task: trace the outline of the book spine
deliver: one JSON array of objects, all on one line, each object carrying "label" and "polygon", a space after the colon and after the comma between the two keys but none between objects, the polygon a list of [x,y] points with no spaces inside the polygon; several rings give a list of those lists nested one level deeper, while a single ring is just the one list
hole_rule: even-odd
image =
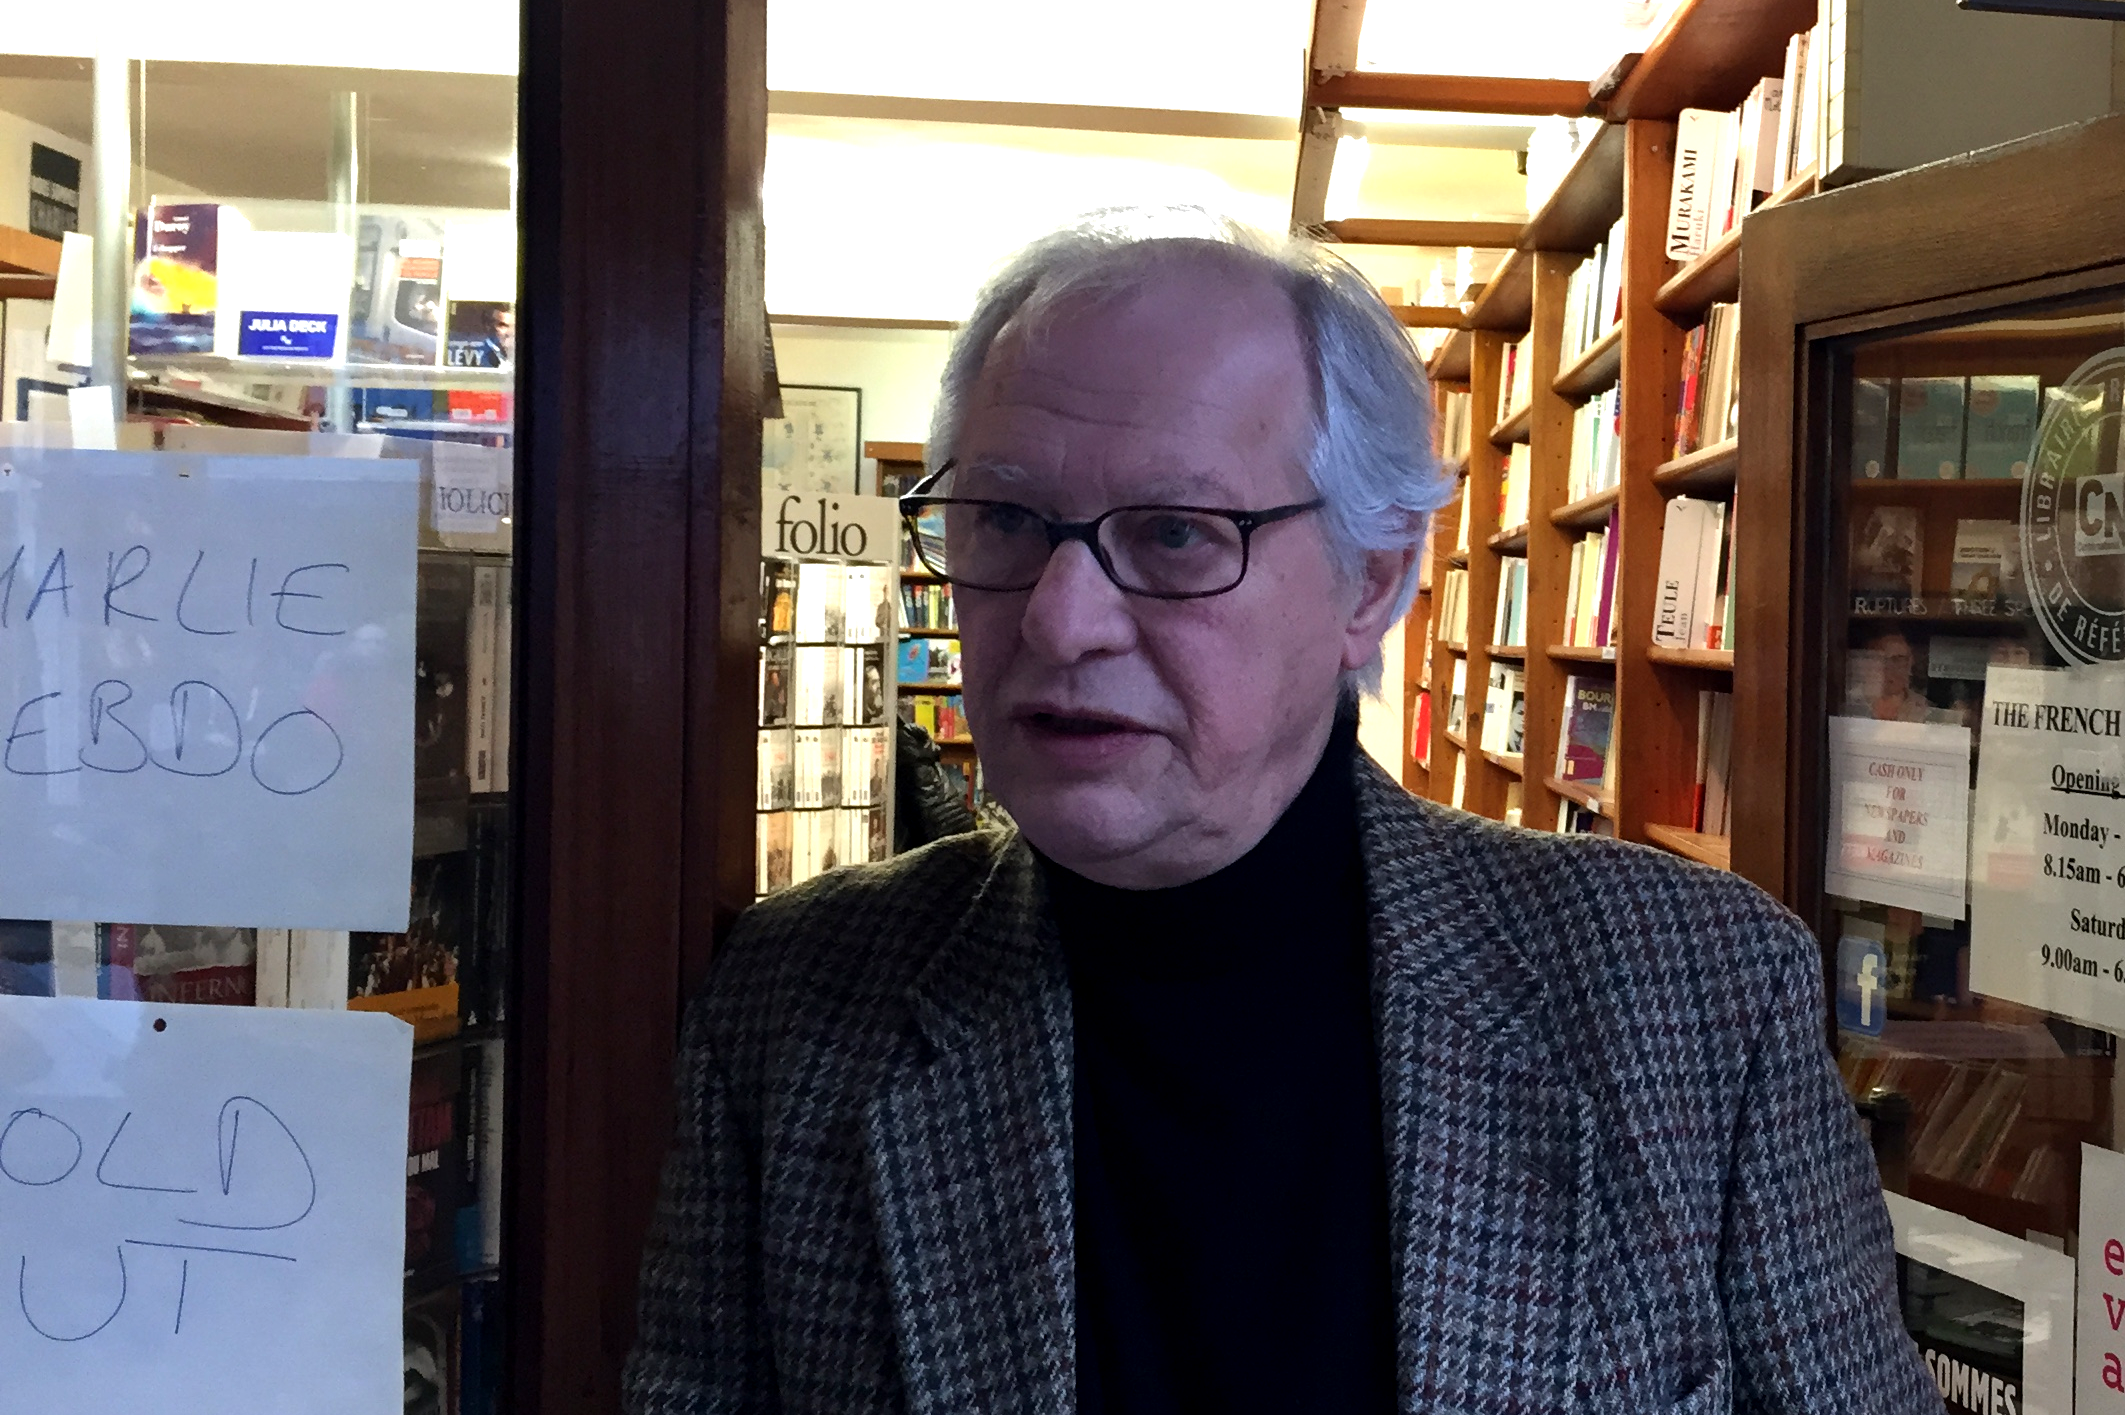
[{"label": "book spine", "polygon": [[468,623],[467,661],[467,776],[471,792],[484,793],[493,790],[493,759],[496,682],[496,638],[500,569],[482,563],[473,569],[472,603]]},{"label": "book spine", "polygon": [[1693,498],[1677,497],[1667,504],[1658,573],[1652,643],[1665,647],[1689,647],[1690,643],[1690,619],[1694,578],[1705,524]]},{"label": "book spine", "polygon": [[1713,163],[1717,161],[1717,132],[1721,115],[1705,110],[1685,108],[1678,117],[1667,229],[1666,254],[1672,260],[1687,261],[1703,253],[1709,233],[1709,205]]}]

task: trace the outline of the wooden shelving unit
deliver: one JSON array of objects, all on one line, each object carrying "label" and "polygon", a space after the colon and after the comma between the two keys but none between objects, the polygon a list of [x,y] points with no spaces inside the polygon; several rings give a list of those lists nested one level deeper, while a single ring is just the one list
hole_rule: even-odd
[{"label": "wooden shelving unit", "polygon": [[[1534,766],[1478,750],[1466,759],[1466,808],[1501,816],[1508,784],[1520,781],[1524,824],[1547,828],[1567,801],[1612,822],[1616,835],[1726,868],[1727,843],[1693,832],[1700,691],[1739,691],[1732,651],[1655,648],[1651,641],[1667,501],[1678,494],[1724,500],[1735,495],[1741,450],[1733,440],[1676,459],[1672,454],[1685,336],[1712,304],[1737,299],[1746,242],[1745,223],[1684,268],[1665,257],[1675,115],[1684,106],[1725,110],[1737,107],[1760,78],[1779,72],[1789,37],[1815,23],[1814,0],[1686,0],[1611,95],[1608,122],[1583,149],[1555,193],[1533,217],[1428,367],[1437,386],[1468,392],[1481,424],[1497,406],[1504,347],[1525,337],[1533,397],[1473,437],[1462,495],[1472,497],[1467,556],[1451,551],[1457,512],[1451,507],[1434,542],[1434,576],[1465,566],[1470,625],[1493,623],[1502,555],[1528,559],[1528,649],[1477,642],[1464,649],[1433,641],[1431,661],[1411,678],[1431,685],[1435,726],[1428,794],[1449,800],[1459,739],[1443,730],[1454,664],[1465,663],[1467,742],[1481,742],[1486,688],[1494,661],[1524,667],[1527,687],[1523,741]],[[1614,519],[1619,537],[1614,648],[1561,645],[1572,545]],[[1613,678],[1612,786],[1567,782],[1550,773],[1571,676]],[[1567,362],[1562,351],[1567,281],[1619,219],[1624,311],[1616,326]],[[1568,500],[1573,410],[1612,389],[1620,389],[1621,485],[1575,501]],[[1526,444],[1530,481],[1527,525],[1498,525],[1499,476],[1509,449]],[[1812,173],[1770,196],[1765,206],[1791,205],[1815,193]]]}]

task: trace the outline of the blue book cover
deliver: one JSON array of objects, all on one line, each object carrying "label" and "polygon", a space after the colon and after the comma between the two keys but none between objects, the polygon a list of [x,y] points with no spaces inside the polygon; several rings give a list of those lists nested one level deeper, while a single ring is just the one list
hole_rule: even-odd
[{"label": "blue book cover", "polygon": [[920,684],[928,681],[928,655],[926,642],[920,638],[904,640],[899,646],[897,681],[902,684]]}]

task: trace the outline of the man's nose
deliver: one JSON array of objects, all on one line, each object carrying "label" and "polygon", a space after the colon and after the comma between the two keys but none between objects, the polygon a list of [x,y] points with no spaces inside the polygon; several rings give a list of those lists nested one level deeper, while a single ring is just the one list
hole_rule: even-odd
[{"label": "man's nose", "polygon": [[1125,652],[1135,643],[1135,623],[1125,594],[1110,580],[1088,545],[1078,541],[1066,541],[1052,552],[1027,601],[1021,624],[1021,636],[1030,650],[1051,661],[1066,663],[1101,654]]}]

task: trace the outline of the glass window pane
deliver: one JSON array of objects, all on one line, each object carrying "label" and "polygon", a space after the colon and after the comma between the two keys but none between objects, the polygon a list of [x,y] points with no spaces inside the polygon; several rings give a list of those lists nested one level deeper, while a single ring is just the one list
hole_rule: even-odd
[{"label": "glass window pane", "polygon": [[[403,1257],[384,1319],[365,1306],[344,1325],[389,1328],[357,1365],[409,1408],[475,1408],[500,1382],[502,1106],[514,949],[511,773],[516,246],[514,14],[475,33],[446,25],[370,53],[354,33],[336,68],[276,61],[253,34],[186,32],[183,51],[134,61],[0,54],[0,493],[0,721],[0,818],[44,842],[53,868],[0,876],[0,1057],[23,1047],[34,998],[141,1004],[175,1036],[201,1008],[271,1009],[322,1051],[362,1012],[408,1023],[411,1057],[343,1083],[391,1090],[382,1181],[351,1195],[327,1173],[304,1217],[246,1240],[261,1267],[380,1212]],[[219,1280],[257,1297],[263,1280],[146,1242],[127,1267],[133,1290],[192,1294],[179,1319],[203,1355],[167,1367],[157,1399],[202,1408],[268,1408],[250,1385],[275,1334],[253,1326],[235,1351],[207,1305]],[[298,1068],[276,1068],[264,1032],[230,1032],[219,1054],[305,1153],[330,1151]],[[197,1095],[173,1081],[170,1124],[120,1121],[143,1163],[215,1168],[215,1111],[200,1142],[184,1118],[233,1083],[203,1075]],[[244,1154],[268,1152],[262,1111],[221,1116],[221,1193],[242,1192]],[[135,1301],[98,1336],[69,1347],[87,1398],[145,1308]],[[0,1253],[28,1243],[22,1209],[0,1210]],[[141,1221],[194,1222],[140,1189]],[[83,1132],[117,1145],[94,1104]],[[29,1105],[0,1082],[0,1111]]]}]

